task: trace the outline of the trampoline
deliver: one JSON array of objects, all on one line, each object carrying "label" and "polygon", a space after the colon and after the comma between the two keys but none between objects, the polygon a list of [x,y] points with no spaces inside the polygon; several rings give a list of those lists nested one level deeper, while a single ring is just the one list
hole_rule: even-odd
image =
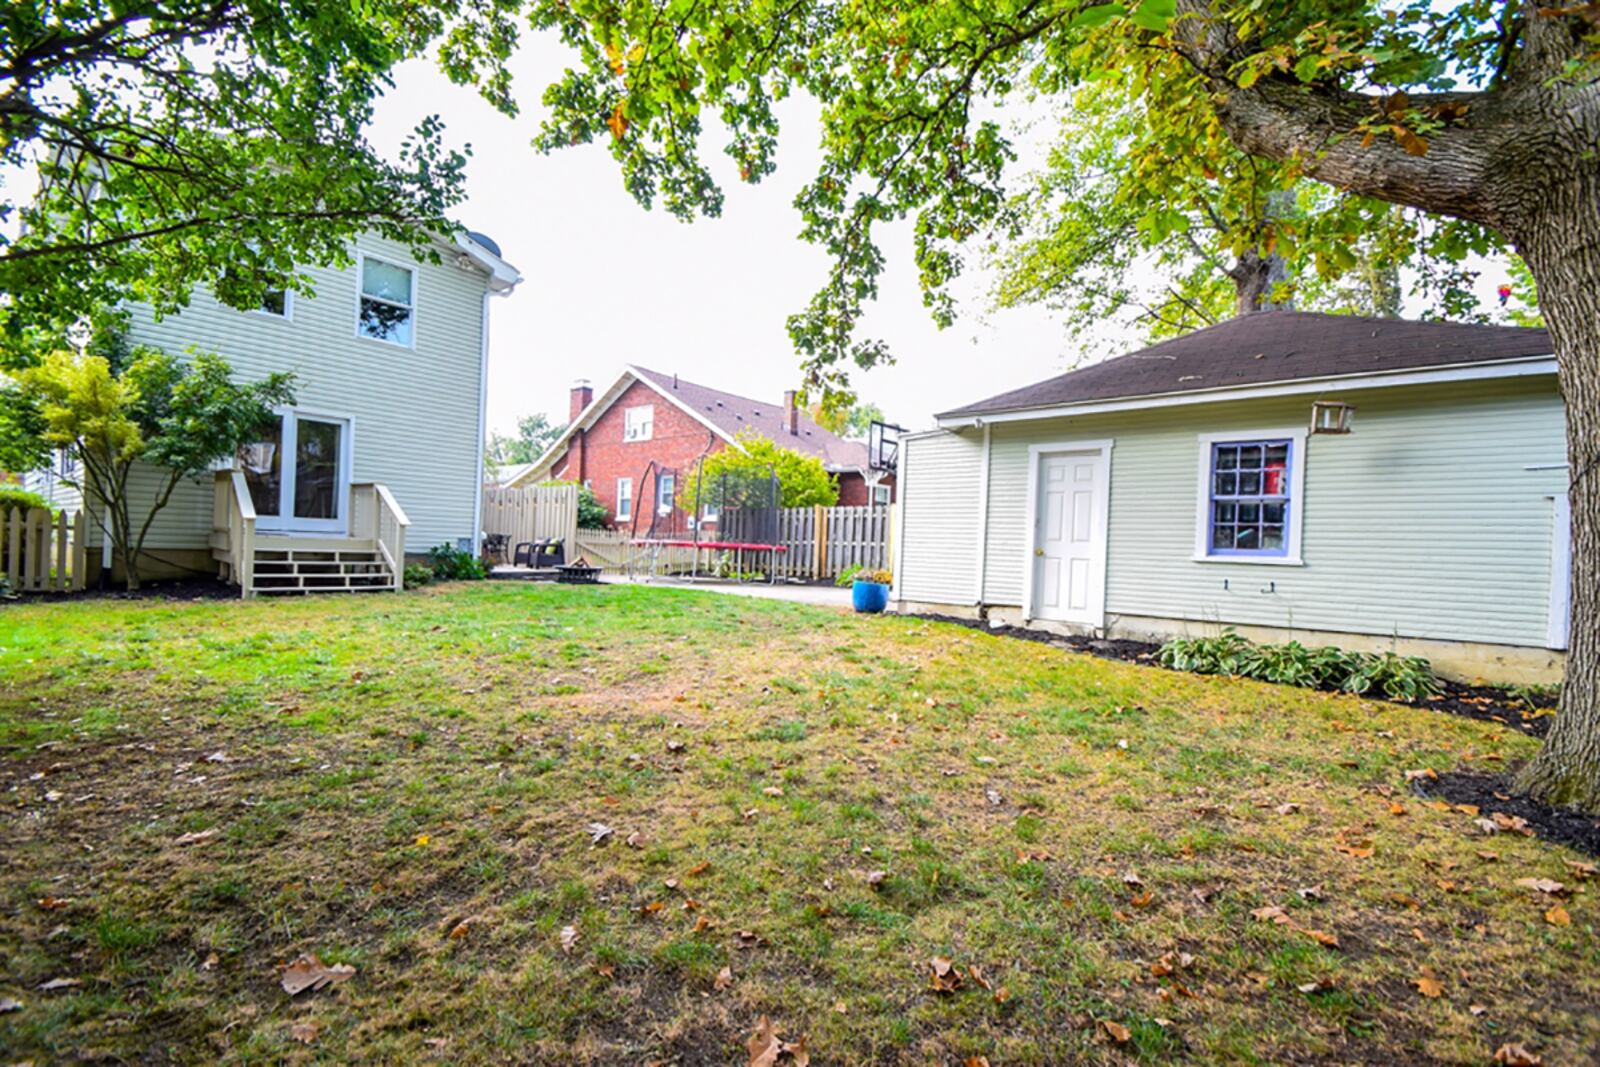
[{"label": "trampoline", "polygon": [[788,549],[778,542],[779,485],[775,472],[769,465],[753,471],[705,472],[706,452],[686,472],[650,461],[639,481],[638,503],[633,510],[630,544],[644,551],[629,555],[628,574],[649,579],[670,575],[696,580],[703,578],[776,582],[775,557]]}]

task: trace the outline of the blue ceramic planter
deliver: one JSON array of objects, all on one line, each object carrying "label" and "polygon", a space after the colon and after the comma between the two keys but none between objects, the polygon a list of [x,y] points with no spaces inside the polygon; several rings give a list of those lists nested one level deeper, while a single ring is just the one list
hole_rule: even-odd
[{"label": "blue ceramic planter", "polygon": [[887,605],[890,588],[887,584],[857,580],[852,583],[852,597],[854,610],[859,613],[882,613]]}]

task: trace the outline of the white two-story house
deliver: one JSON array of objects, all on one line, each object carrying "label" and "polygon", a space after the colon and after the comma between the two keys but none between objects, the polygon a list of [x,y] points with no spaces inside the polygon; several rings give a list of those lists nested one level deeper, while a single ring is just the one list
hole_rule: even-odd
[{"label": "white two-story house", "polygon": [[[471,234],[438,241],[439,263],[419,262],[405,246],[371,235],[357,239],[349,268],[307,268],[315,296],[272,292],[257,311],[235,311],[198,290],[187,309],[158,320],[144,307],[134,307],[128,340],[180,355],[189,351],[214,351],[231,364],[236,380],[250,381],[281,370],[295,373],[296,404],[281,411],[270,432],[209,479],[183,483],[154,521],[141,558],[141,576],[168,577],[218,573],[240,585],[243,593],[398,587],[405,558],[441,544],[472,550],[480,524],[490,298],[508,295],[521,279],[490,238]],[[28,487],[46,491],[57,506],[79,506],[59,468],[27,477]],[[91,507],[89,544],[90,568],[116,566]]]}]

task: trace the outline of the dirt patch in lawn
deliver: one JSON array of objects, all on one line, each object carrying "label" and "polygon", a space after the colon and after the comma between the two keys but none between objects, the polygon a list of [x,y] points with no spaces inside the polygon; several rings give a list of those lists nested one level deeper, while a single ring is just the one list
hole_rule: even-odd
[{"label": "dirt patch in lawn", "polygon": [[[1600,856],[1600,820],[1570,809],[1552,807],[1516,791],[1512,773],[1498,775],[1464,771],[1455,771],[1440,775],[1437,780],[1419,780],[1414,787],[1419,795],[1477,807],[1483,817],[1500,829],[1496,832],[1531,833],[1543,839],[1564,845],[1592,856]],[[1507,817],[1499,821],[1493,817],[1498,814]]]},{"label": "dirt patch in lawn", "polygon": [[[1549,729],[1558,702],[1554,691],[1530,690],[1511,690],[1463,684],[1440,678],[1441,693],[1414,706],[1508,726],[1533,737],[1543,738]],[[1026,627],[992,626],[987,621],[924,613],[912,617],[953,624],[1002,636],[1024,640],[1120,661],[1161,666],[1156,656],[1161,646],[1155,643],[1121,639],[1102,639],[1079,635],[1062,635]],[[1363,698],[1382,701],[1382,697],[1368,693]],[[1326,692],[1340,692],[1335,689],[1322,689]]]}]

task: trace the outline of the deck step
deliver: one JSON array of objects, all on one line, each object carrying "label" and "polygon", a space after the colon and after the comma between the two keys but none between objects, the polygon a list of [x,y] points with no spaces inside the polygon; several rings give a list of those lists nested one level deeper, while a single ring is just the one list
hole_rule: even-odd
[{"label": "deck step", "polygon": [[393,589],[395,575],[378,545],[371,539],[267,535],[256,538],[251,592],[256,595],[295,595],[300,594],[386,591]]}]

